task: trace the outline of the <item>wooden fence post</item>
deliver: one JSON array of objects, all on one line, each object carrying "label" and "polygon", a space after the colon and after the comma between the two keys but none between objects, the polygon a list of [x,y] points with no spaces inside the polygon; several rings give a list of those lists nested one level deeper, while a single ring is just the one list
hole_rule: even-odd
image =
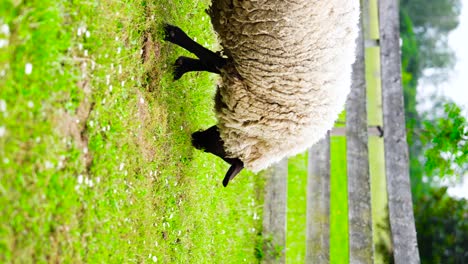
[{"label": "wooden fence post", "polygon": [[[351,91],[346,104],[346,139],[348,194],[348,212],[349,234],[349,259],[350,263],[373,263],[373,251],[371,196],[369,167],[368,154],[368,145],[366,95],[365,65],[363,16],[368,15],[363,11],[361,17],[361,24],[358,38],[356,41],[356,60],[353,67]],[[361,10],[365,10],[367,6],[366,1],[361,1]]]},{"label": "wooden fence post", "polygon": [[379,7],[380,35],[382,93],[384,130],[384,142],[385,156],[389,211],[390,224],[392,233],[392,238],[394,253],[394,259],[396,264],[411,264],[420,262],[417,243],[409,176],[408,148],[406,137],[404,107],[403,94],[401,80],[401,68],[399,28],[399,15],[398,0],[379,0]]},{"label": "wooden fence post", "polygon": [[263,222],[264,251],[265,255],[262,263],[285,263],[286,239],[286,226],[287,204],[287,183],[288,159],[286,158],[271,167],[266,171],[267,182],[265,188]]},{"label": "wooden fence post", "polygon": [[307,189],[307,220],[306,243],[306,263],[320,264],[323,263],[329,263],[330,219],[330,136],[328,132],[326,137],[314,145],[309,152],[309,167]]}]

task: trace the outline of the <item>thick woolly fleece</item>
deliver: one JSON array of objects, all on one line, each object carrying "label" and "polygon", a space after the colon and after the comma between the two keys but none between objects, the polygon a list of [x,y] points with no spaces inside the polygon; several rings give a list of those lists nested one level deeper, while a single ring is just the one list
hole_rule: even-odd
[{"label": "thick woolly fleece", "polygon": [[272,0],[214,0],[209,11],[215,31],[219,36],[224,53],[228,56],[229,62],[221,71],[222,80],[218,88],[216,109],[221,137],[225,144],[226,151],[230,157],[237,157],[243,161],[245,167],[255,172],[263,169],[287,156],[291,156],[304,151],[322,138],[332,127],[343,107],[350,88],[351,66],[355,57],[355,40],[357,36],[359,16],[359,1],[335,0],[298,0],[294,1]]}]

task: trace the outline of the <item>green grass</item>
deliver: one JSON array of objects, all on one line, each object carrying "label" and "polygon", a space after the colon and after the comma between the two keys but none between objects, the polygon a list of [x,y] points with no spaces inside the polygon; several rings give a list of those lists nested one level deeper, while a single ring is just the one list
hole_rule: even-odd
[{"label": "green grass", "polygon": [[[186,54],[181,49],[162,42],[161,25],[163,20],[178,25],[209,48],[215,47],[215,38],[205,10],[209,1],[43,1],[1,2],[0,26],[8,25],[9,32],[1,33],[0,38],[9,42],[0,49],[0,102],[6,109],[0,108],[0,126],[3,131],[0,137],[0,262],[97,262],[110,263],[133,262],[186,263],[255,263],[254,249],[261,223],[261,198],[258,189],[263,179],[244,172],[226,189],[219,184],[228,166],[213,157],[195,150],[190,146],[190,133],[211,126],[215,121],[212,110],[215,76],[204,73],[188,75],[174,83],[170,72],[172,63],[178,55]],[[33,66],[30,73],[26,72],[27,65]]]},{"label": "green grass", "polygon": [[303,263],[306,255],[306,204],[307,182],[308,154],[304,153],[289,159],[288,166],[288,178],[287,225],[286,248],[286,263]]},{"label": "green grass", "polygon": [[[216,77],[207,73],[190,73],[177,82],[172,81],[171,65],[178,56],[189,54],[180,48],[162,41],[161,23],[169,22],[179,26],[206,47],[216,50],[217,46],[208,17],[204,12],[210,1],[110,1],[61,1],[44,0],[40,1],[0,1],[0,44],[0,65],[0,208],[0,263],[88,262],[110,263],[133,262],[184,263],[256,263],[260,241],[263,179],[248,172],[242,172],[226,190],[220,183],[228,167],[221,160],[193,149],[190,144],[190,133],[214,125],[213,100]],[[302,153],[289,161],[287,263],[303,263],[305,254],[307,155]],[[332,137],[331,263],[344,263],[348,260],[345,141],[344,137]],[[371,161],[374,182],[379,182],[383,164]],[[381,150],[381,142],[371,143],[370,157]],[[367,75],[368,82],[376,81],[370,70]],[[371,70],[379,64],[371,57]],[[378,107],[379,103],[369,99],[371,107]],[[380,216],[386,211],[376,211]],[[32,66],[31,73],[25,70]]]}]

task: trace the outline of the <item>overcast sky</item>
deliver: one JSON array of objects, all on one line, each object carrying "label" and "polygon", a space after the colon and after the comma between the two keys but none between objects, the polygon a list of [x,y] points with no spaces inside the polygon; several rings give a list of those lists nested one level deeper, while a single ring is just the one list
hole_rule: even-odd
[{"label": "overcast sky", "polygon": [[[463,107],[465,115],[468,115],[468,39],[468,0],[461,0],[462,4],[462,12],[459,19],[460,23],[458,27],[449,34],[449,44],[455,52],[457,61],[454,70],[449,75],[449,80],[438,87],[437,91],[439,94],[447,96],[455,101],[459,105]],[[429,95],[436,89],[427,83],[422,82],[418,89],[423,97]],[[431,105],[421,104],[422,109],[427,109]]]}]

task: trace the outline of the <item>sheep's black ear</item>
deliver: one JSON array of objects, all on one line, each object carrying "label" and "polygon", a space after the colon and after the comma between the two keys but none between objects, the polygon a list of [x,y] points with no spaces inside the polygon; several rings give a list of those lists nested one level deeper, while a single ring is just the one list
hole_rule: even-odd
[{"label": "sheep's black ear", "polygon": [[223,180],[223,186],[225,187],[228,185],[229,181],[233,179],[244,167],[243,162],[238,159],[236,159],[230,164],[232,164],[225,176]]}]

